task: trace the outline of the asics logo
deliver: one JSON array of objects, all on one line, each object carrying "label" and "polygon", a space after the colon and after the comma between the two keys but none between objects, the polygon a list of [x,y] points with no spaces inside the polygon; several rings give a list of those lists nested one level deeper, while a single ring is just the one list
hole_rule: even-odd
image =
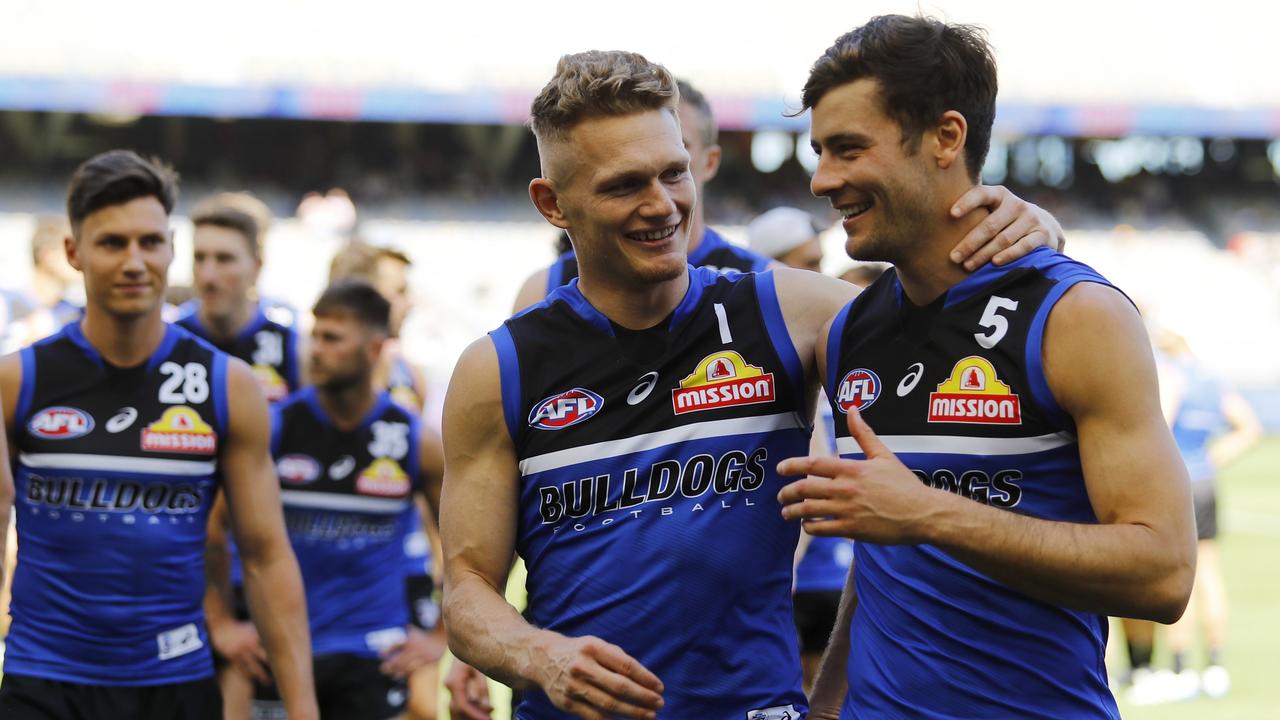
[{"label": "asics logo", "polygon": [[922,376],[924,368],[922,363],[916,362],[908,368],[908,372],[901,380],[897,388],[897,396],[903,397],[909,394],[916,386]]},{"label": "asics logo", "polygon": [[354,469],[356,462],[354,457],[347,455],[341,458],[330,466],[328,473],[330,479],[336,481],[341,480],[350,475]]},{"label": "asics logo", "polygon": [[119,412],[108,420],[105,425],[107,432],[114,434],[119,433],[130,427],[134,423],[138,416],[138,411],[133,407],[122,407]]},{"label": "asics logo", "polygon": [[627,403],[634,406],[644,401],[650,394],[656,385],[658,378],[658,372],[652,371],[640,377],[640,382],[629,393],[627,399]]}]

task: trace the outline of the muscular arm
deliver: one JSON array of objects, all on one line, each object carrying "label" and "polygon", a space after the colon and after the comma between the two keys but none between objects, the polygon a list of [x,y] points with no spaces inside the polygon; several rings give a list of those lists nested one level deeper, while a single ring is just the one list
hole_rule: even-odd
[{"label": "muscular arm", "polygon": [[228,366],[228,393],[230,401],[229,437],[221,456],[228,507],[241,560],[248,603],[263,640],[290,717],[315,718],[317,714],[311,671],[311,651],[304,595],[299,569],[285,532],[278,483],[269,451],[270,430],[267,405],[247,365],[233,359]]},{"label": "muscular arm", "polygon": [[857,605],[855,581],[855,567],[851,566],[843,590],[835,624],[815,680],[810,700],[811,716],[814,720],[838,720],[843,702],[848,690],[847,668],[850,651],[850,631],[853,613]]},{"label": "muscular arm", "polygon": [[444,416],[445,480],[442,495],[441,530],[445,569],[444,619],[451,651],[463,661],[502,683],[519,688],[541,687],[557,707],[592,720],[606,717],[653,718],[661,703],[661,682],[620,649],[597,638],[571,638],[531,626],[504,598],[503,591],[515,547],[518,500],[518,470],[515,451],[504,421],[497,353],[488,337],[471,344],[460,359],[446,397]]}]

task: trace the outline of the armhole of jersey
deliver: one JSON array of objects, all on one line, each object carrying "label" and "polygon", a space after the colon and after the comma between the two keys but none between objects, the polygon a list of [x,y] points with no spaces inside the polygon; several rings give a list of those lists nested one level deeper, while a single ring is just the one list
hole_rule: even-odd
[{"label": "armhole of jersey", "polygon": [[520,423],[521,388],[518,358],[511,333],[508,326],[504,325],[489,333],[498,355],[500,370],[500,387],[504,417],[513,444],[518,443]]},{"label": "armhole of jersey", "polygon": [[833,418],[834,416],[834,405],[837,394],[837,374],[840,361],[840,350],[846,322],[851,309],[857,298],[855,298],[845,305],[837,314],[833,320],[829,329],[825,351],[827,371],[825,380],[826,386],[826,393],[833,406]]},{"label": "armhole of jersey", "polygon": [[[417,414],[409,413],[409,423],[411,440],[409,444],[407,469],[410,479],[411,491],[423,491],[423,485],[421,469],[421,446],[422,420]],[[412,497],[409,502],[413,502]]]},{"label": "armhole of jersey", "polygon": [[790,336],[777,296],[774,273],[770,271],[755,276],[756,293],[761,312],[770,340],[783,364],[792,386],[798,394],[803,394],[805,386],[803,366]]},{"label": "armhole of jersey", "polygon": [[288,387],[288,392],[293,393],[301,387],[300,372],[301,359],[299,355],[300,347],[298,340],[298,334],[294,326],[290,325],[285,327],[287,341],[286,354],[287,367],[285,380]]},{"label": "armhole of jersey", "polygon": [[36,368],[35,347],[29,346],[20,351],[22,374],[13,423],[10,433],[16,433],[15,428],[21,427],[25,425],[31,410],[36,383]]},{"label": "armhole of jersey", "polygon": [[228,356],[224,353],[215,351],[213,355],[212,370],[213,384],[213,400],[215,417],[218,435],[224,438],[228,437],[229,417],[228,394]]},{"label": "armhole of jersey", "polygon": [[1093,282],[1112,287],[1104,278],[1093,273],[1082,272],[1071,274],[1061,278],[1049,292],[1039,307],[1028,332],[1025,362],[1033,400],[1057,426],[1064,430],[1075,432],[1074,423],[1070,416],[1060,407],[1048,385],[1043,366],[1043,337],[1049,316],[1053,308],[1070,289],[1081,282]]}]

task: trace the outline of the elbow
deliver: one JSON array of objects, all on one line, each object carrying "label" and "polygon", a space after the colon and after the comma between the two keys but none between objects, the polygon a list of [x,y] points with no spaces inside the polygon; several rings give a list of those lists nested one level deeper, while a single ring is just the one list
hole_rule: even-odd
[{"label": "elbow", "polygon": [[1184,557],[1178,557],[1148,588],[1145,618],[1163,624],[1173,624],[1181,618],[1189,602],[1194,582],[1196,561],[1195,554],[1193,550]]}]

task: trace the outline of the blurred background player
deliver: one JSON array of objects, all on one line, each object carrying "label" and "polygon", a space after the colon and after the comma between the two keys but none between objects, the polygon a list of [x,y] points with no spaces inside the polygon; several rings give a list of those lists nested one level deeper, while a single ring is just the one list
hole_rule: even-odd
[{"label": "blurred background player", "polygon": [[[690,174],[693,179],[698,199],[693,212],[688,258],[693,266],[707,266],[717,270],[762,271],[771,265],[769,258],[730,243],[705,224],[704,186],[719,172],[722,150],[718,143],[719,130],[709,102],[703,94],[686,81],[680,80],[678,84],[680,92],[679,116],[684,144],[690,156]],[[570,246],[549,268],[536,272],[527,279],[518,294],[512,312],[517,312],[540,301],[551,291],[578,276],[577,260]]]},{"label": "blurred background player", "polygon": [[[1171,657],[1171,670],[1150,670],[1155,624],[1143,621],[1124,619],[1133,686],[1126,693],[1131,704],[1145,705],[1186,700],[1201,692],[1212,698],[1222,697],[1230,690],[1230,675],[1224,665],[1223,653],[1228,619],[1228,598],[1218,546],[1218,472],[1247,452],[1261,440],[1261,425],[1249,404],[1233,389],[1198,362],[1185,338],[1168,328],[1153,323],[1151,331],[1159,374],[1162,406],[1190,478],[1198,542],[1196,576],[1191,600],[1183,617],[1167,629],[1166,638]],[[1199,673],[1190,665],[1188,655],[1196,644],[1196,632],[1202,628],[1205,668]]]},{"label": "blurred background player", "polygon": [[[402,715],[407,701],[405,678],[420,666],[435,663],[444,651],[444,640],[411,630],[401,569],[406,537],[405,518],[418,495],[433,509],[438,507],[442,460],[438,435],[422,427],[419,416],[394,402],[386,390],[375,391],[372,376],[389,330],[390,305],[375,289],[363,283],[347,282],[330,286],[315,304],[310,353],[312,384],[274,409],[272,450],[280,480],[287,528],[302,570],[307,599],[321,717],[336,720],[381,720]],[[271,717],[278,704],[271,688],[258,688],[254,717]]]},{"label": "blurred background player", "polygon": [[49,312],[52,325],[46,334],[80,318],[84,308],[83,289],[80,272],[68,263],[64,247],[64,240],[71,232],[65,218],[53,216],[39,217],[31,242],[33,269],[31,280],[31,292],[39,304]]},{"label": "blurred background player", "polygon": [[747,226],[747,247],[754,252],[771,259],[782,265],[803,270],[820,271],[823,257],[823,251],[820,237],[822,230],[808,212],[792,207],[779,207],[770,210],[753,219]]},{"label": "blurred background player", "polygon": [[222,705],[211,665],[199,595],[207,515],[219,485],[226,487],[245,564],[248,594],[292,717],[316,717],[300,573],[284,531],[269,453],[267,407],[247,366],[160,318],[167,278],[174,252],[169,220],[178,187],[172,170],[126,151],[110,151],[84,162],[72,177],[66,202],[73,235],[64,242],[68,261],[83,273],[87,302],[83,320],[65,325],[57,335],[0,360],[0,372],[20,488],[19,554],[4,680],[0,687],[0,716],[13,719],[91,717],[220,718]]}]

